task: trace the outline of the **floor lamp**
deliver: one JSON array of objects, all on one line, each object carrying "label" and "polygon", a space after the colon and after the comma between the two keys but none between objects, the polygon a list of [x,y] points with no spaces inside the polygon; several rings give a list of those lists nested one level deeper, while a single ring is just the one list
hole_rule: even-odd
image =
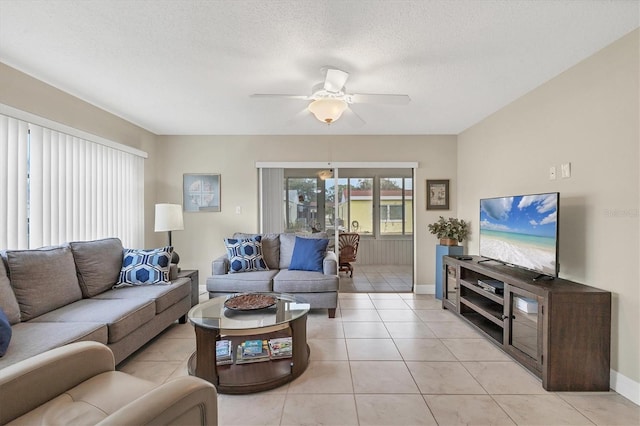
[{"label": "floor lamp", "polygon": [[[168,232],[169,244],[172,247],[172,240],[171,231],[184,230],[182,206],[178,204],[171,204],[164,203],[155,205],[155,232]],[[172,255],[171,263],[178,264],[180,258],[174,248]]]}]

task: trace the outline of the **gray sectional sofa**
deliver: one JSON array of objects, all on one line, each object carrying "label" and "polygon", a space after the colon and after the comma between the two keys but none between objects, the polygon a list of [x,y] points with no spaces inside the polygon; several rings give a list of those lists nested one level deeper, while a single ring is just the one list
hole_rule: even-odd
[{"label": "gray sectional sofa", "polygon": [[177,278],[166,284],[113,288],[119,277],[123,261],[123,249],[121,241],[115,237],[96,241],[74,242],[60,246],[31,250],[10,250],[2,252],[0,264],[0,307],[7,317],[11,326],[12,337],[6,353],[0,359],[0,369],[53,348],[77,341],[96,341],[107,345],[113,352],[116,364],[120,362],[177,320],[184,321],[191,306],[191,282],[189,278]]},{"label": "gray sectional sofa", "polygon": [[234,273],[230,273],[230,263],[227,253],[213,260],[212,265],[212,276],[208,277],[206,283],[210,298],[236,293],[249,292],[278,292],[296,295],[300,300],[311,305],[311,308],[328,308],[328,316],[334,319],[337,303],[339,282],[337,258],[334,252],[327,251],[322,262],[322,272],[302,270],[289,270],[297,236],[305,238],[328,238],[325,233],[298,235],[291,233],[269,234],[258,234],[236,233],[232,237],[236,239],[250,238],[257,235],[261,236],[263,254],[268,270]]}]

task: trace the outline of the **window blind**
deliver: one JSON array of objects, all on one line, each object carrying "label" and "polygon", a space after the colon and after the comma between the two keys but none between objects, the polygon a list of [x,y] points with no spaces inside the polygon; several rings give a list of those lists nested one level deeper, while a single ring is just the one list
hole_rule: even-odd
[{"label": "window blind", "polygon": [[33,248],[71,241],[86,240],[115,236],[120,238],[126,247],[142,247],[144,239],[144,159],[139,156],[75,136],[1,115],[0,132],[3,136],[0,152],[2,158],[8,160],[2,162],[0,189],[0,221],[6,215],[10,219],[0,223],[7,226],[6,238],[0,237],[0,245],[4,248]]},{"label": "window blind", "polygon": [[277,233],[284,232],[285,226],[284,175],[284,168],[260,168],[261,189],[260,194],[260,230],[264,233]]},{"label": "window blind", "polygon": [[28,223],[27,219],[28,199],[27,183],[28,179],[27,164],[28,130],[28,124],[19,120],[9,117],[0,115],[0,248],[26,248],[28,244]]}]

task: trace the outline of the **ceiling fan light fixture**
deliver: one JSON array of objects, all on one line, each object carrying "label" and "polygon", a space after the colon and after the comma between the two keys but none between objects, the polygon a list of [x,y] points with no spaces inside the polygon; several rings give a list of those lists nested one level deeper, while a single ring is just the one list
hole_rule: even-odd
[{"label": "ceiling fan light fixture", "polygon": [[329,179],[333,177],[333,169],[324,169],[326,170],[321,170],[317,172],[317,176],[322,180],[325,181],[323,180]]},{"label": "ceiling fan light fixture", "polygon": [[339,119],[347,107],[347,103],[343,100],[330,98],[322,98],[314,101],[309,105],[308,110],[320,121],[329,124]]}]

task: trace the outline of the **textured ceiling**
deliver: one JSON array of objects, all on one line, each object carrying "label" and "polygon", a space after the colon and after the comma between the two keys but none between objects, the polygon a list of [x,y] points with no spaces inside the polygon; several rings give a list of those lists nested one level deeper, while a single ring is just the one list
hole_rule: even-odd
[{"label": "textured ceiling", "polygon": [[[0,61],[157,134],[457,134],[639,26],[640,4],[637,0],[503,1],[484,0],[412,1],[303,1],[85,0],[0,0]],[[352,108],[367,123],[360,126],[348,114],[328,128],[305,111],[306,101],[250,98],[251,93],[278,93],[309,94],[313,85],[323,80],[321,66],[333,65],[350,73],[347,87],[350,92],[408,94],[412,100],[407,106],[358,104]]]}]

